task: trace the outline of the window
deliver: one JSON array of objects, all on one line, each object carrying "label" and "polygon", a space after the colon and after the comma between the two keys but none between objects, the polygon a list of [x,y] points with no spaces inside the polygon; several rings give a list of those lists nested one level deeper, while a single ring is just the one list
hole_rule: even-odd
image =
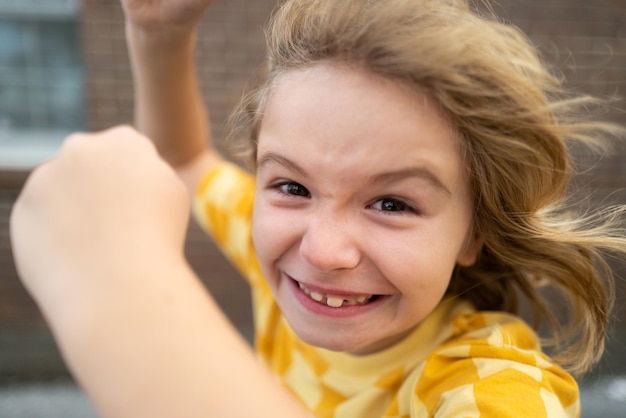
[{"label": "window", "polygon": [[77,0],[0,0],[0,169],[26,169],[51,156],[67,133],[84,128],[85,123],[83,73],[80,51]]}]

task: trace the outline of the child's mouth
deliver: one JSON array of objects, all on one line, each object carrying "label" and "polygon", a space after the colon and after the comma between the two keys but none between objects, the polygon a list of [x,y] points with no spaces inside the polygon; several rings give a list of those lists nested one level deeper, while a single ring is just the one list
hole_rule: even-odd
[{"label": "child's mouth", "polygon": [[322,294],[309,289],[301,283],[297,282],[300,289],[313,300],[317,302],[333,308],[338,308],[346,306],[357,306],[364,305],[374,300],[379,296],[375,295],[363,295],[353,298],[347,298],[343,296]]}]

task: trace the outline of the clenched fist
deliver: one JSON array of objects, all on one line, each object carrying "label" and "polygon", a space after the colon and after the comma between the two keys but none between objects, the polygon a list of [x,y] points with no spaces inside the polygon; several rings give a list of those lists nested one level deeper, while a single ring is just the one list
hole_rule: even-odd
[{"label": "clenched fist", "polygon": [[189,215],[189,198],[186,190],[172,169],[160,159],[152,143],[146,138],[129,127],[120,127],[94,134],[75,134],[67,138],[57,157],[37,168],[27,181],[12,211],[10,230],[13,250],[18,272],[23,282],[45,313],[53,313],[60,304],[74,303],[77,298],[87,301],[133,284],[115,282],[132,276],[145,281],[141,271],[156,260],[162,263],[183,263],[183,246]]}]

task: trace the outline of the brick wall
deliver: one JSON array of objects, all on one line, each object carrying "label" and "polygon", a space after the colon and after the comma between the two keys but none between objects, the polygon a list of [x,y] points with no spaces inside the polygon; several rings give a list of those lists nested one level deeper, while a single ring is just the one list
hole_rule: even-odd
[{"label": "brick wall", "polygon": [[[593,2],[578,0],[501,0],[496,8],[498,14],[520,26],[541,49],[546,59],[555,63],[573,88],[603,97],[626,94],[626,3],[622,0],[600,0]],[[217,0],[202,23],[198,56],[204,94],[212,117],[214,133],[218,146],[223,138],[223,121],[238,99],[246,81],[262,59],[262,26],[274,4],[275,0]],[[98,130],[117,124],[132,122],[132,84],[124,39],[123,18],[119,3],[114,0],[85,0],[82,14],[85,61],[88,75],[87,80],[89,123],[91,129]],[[46,329],[41,317],[29,297],[22,289],[16,278],[8,247],[7,217],[24,176],[13,173],[0,173],[0,346],[7,329],[15,333]],[[186,249],[191,264],[214,294],[228,315],[247,335],[250,331],[250,310],[245,284],[195,225],[191,224]],[[587,165],[595,165],[593,172],[586,173],[576,181],[577,196],[589,196],[592,190],[594,200],[626,204],[626,145],[615,146],[614,153],[598,160],[579,151],[578,158]],[[626,125],[626,113],[610,112],[606,116]],[[626,294],[625,281],[619,281],[619,306],[623,304]],[[623,260],[615,262],[622,277],[626,278]],[[626,311],[620,310],[617,316],[626,321]],[[617,327],[626,330],[623,320]],[[626,108],[623,100],[618,106]]]},{"label": "brick wall", "polygon": [[35,325],[40,323],[40,315],[32,303],[30,298],[17,279],[12,256],[9,250],[9,235],[7,222],[9,217],[11,207],[19,192],[19,186],[23,182],[24,176],[18,175],[11,176],[11,182],[7,181],[8,173],[0,173],[5,180],[0,182],[0,194],[0,308],[0,329],[4,324],[18,327]]}]

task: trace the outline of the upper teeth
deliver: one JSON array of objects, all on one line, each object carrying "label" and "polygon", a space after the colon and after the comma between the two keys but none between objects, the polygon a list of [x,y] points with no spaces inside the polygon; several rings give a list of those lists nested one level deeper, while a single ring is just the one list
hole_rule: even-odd
[{"label": "upper teeth", "polygon": [[318,302],[325,304],[330,307],[337,308],[344,306],[348,306],[359,305],[364,304],[368,302],[372,299],[373,295],[360,296],[356,298],[347,299],[343,297],[327,295],[310,290],[300,283],[298,283],[300,289],[312,299]]}]

